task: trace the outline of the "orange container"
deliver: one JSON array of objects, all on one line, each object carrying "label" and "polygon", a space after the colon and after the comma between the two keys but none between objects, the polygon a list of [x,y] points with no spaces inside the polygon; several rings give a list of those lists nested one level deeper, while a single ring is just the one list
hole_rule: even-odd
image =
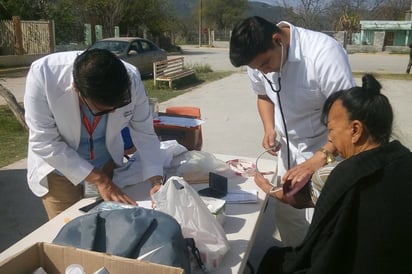
[{"label": "orange container", "polygon": [[[201,125],[194,127],[185,127],[170,125],[158,124],[154,124],[154,128],[156,133],[161,141],[172,140],[176,140],[180,144],[184,146],[189,150],[201,150],[202,146],[202,132]],[[200,109],[196,107],[182,106],[178,106],[174,107],[170,107],[166,109],[165,113],[159,113],[159,116],[166,115],[166,116],[183,117],[195,118],[200,119],[201,117],[200,113]]]}]

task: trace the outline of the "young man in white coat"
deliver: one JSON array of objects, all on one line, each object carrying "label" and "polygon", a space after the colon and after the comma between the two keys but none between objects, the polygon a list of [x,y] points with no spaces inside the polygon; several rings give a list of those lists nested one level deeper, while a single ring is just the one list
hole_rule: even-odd
[{"label": "young man in white coat", "polygon": [[[334,92],[354,86],[354,81],[346,52],[338,42],[333,38],[321,33],[297,27],[287,22],[281,22],[276,25],[260,17],[249,17],[239,22],[233,29],[230,44],[230,59],[233,65],[237,67],[246,65],[253,91],[256,93],[258,110],[264,127],[263,147],[268,150],[275,145],[276,136],[280,137],[281,149],[278,164],[278,175],[282,177],[282,182],[290,181],[292,185],[306,183],[315,171],[332,160],[335,149],[333,145],[327,141],[327,129],[321,122],[320,118],[323,104],[327,97]],[[276,222],[282,242],[286,246],[297,246],[302,242],[310,222],[311,215],[305,216],[305,209],[296,209],[287,204],[278,201],[282,199],[281,191],[271,185],[259,172],[255,177],[255,181],[260,188],[270,195],[279,199],[275,205]]]},{"label": "young man in white coat", "polygon": [[152,183],[151,193],[157,191],[162,183],[163,169],[160,153],[160,144],[153,128],[153,122],[145,90],[139,73],[135,67],[124,62],[107,50],[94,49],[81,52],[66,52],[51,54],[33,62],[27,77],[24,101],[26,121],[29,127],[28,164],[28,184],[34,194],[41,197],[47,213],[50,219],[84,197],[84,182],[95,185],[101,197],[105,200],[133,204],[137,204],[133,199],[121,191],[120,187],[112,180],[113,170],[123,165],[124,146],[120,131],[127,126],[130,130],[133,142],[138,149],[141,161],[141,178]]}]

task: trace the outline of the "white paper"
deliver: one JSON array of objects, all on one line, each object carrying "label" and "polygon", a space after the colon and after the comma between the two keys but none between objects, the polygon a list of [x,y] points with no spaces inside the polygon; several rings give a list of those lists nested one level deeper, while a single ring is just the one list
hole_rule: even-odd
[{"label": "white paper", "polygon": [[150,200],[146,200],[142,201],[136,201],[138,204],[138,206],[144,208],[149,209],[153,209],[152,206],[152,201]]},{"label": "white paper", "polygon": [[200,119],[183,117],[165,116],[159,116],[159,118],[160,124],[177,126],[186,127],[196,127],[204,123],[205,123],[205,121]]}]

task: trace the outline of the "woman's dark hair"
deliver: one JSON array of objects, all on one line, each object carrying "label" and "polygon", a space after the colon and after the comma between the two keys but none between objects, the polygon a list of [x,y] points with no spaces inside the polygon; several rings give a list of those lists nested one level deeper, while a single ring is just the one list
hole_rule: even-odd
[{"label": "woman's dark hair", "polygon": [[272,39],[272,34],[281,32],[280,28],[274,24],[258,16],[254,16],[245,19],[237,23],[233,29],[230,40],[230,60],[233,66],[237,67],[249,64],[257,55],[265,52],[274,47]]},{"label": "woman's dark hair", "polygon": [[388,143],[392,133],[393,115],[393,111],[390,103],[387,97],[381,93],[381,85],[371,74],[365,74],[362,78],[362,87],[354,87],[347,90],[342,90],[333,94],[325,101],[321,118],[322,123],[327,125],[328,115],[332,106],[335,101],[340,100],[348,113],[350,121],[357,120],[362,122],[369,132],[372,140],[380,144]]},{"label": "woman's dark hair", "polygon": [[84,52],[77,57],[74,63],[73,74],[74,84],[83,97],[88,98],[98,103],[108,106],[115,106],[120,105],[126,101],[130,100],[130,81],[129,76],[125,67],[121,60],[115,56],[112,52],[102,49],[91,49]]}]

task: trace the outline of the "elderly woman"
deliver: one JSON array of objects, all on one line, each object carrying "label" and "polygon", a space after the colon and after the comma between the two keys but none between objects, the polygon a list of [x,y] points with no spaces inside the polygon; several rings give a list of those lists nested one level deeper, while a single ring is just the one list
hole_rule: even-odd
[{"label": "elderly woman", "polygon": [[[390,141],[393,118],[392,108],[387,98],[380,92],[381,86],[373,76],[365,75],[362,79],[362,87],[356,87],[333,94],[324,104],[322,121],[327,125],[329,132],[328,137],[344,160],[336,166],[330,174],[317,201],[312,222],[303,244],[294,250],[269,250],[260,266],[260,273],[346,273],[374,273],[412,273],[412,262],[408,249],[412,244],[412,207],[410,202],[412,190],[412,152],[398,141]],[[269,259],[275,255],[284,259],[282,267],[275,266]]]}]

